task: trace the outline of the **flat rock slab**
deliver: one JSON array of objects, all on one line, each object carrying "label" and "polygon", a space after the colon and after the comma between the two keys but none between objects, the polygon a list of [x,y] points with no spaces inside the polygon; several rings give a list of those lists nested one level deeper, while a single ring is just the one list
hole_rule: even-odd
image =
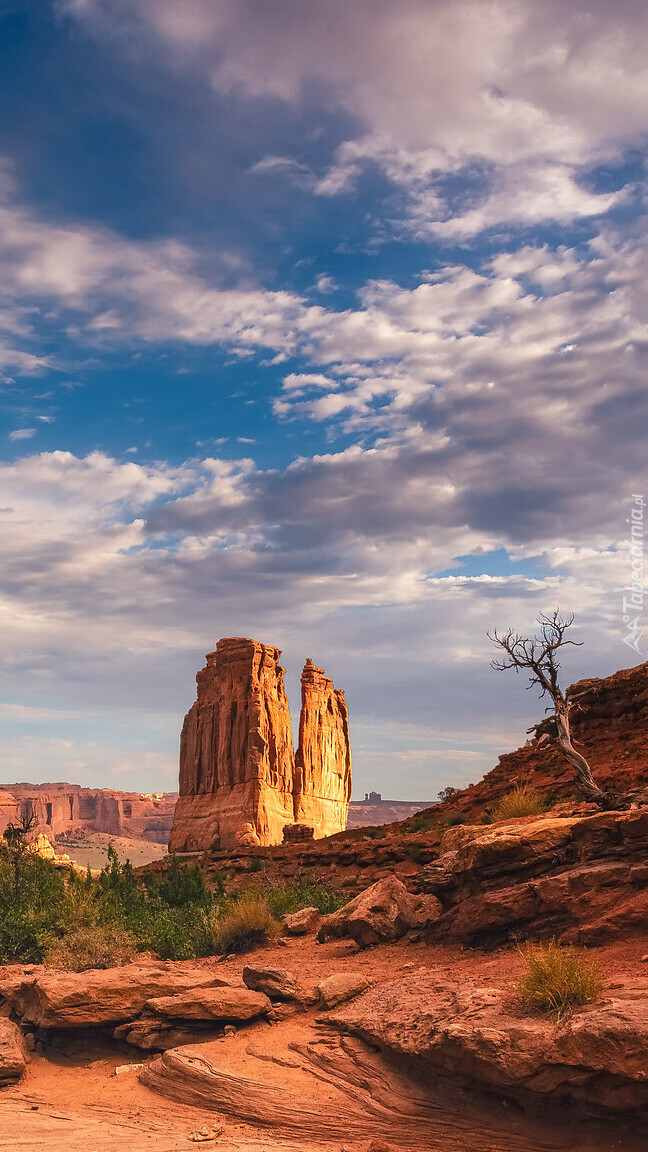
[{"label": "flat rock slab", "polygon": [[131,1019],[140,1013],[145,1003],[155,997],[168,996],[197,988],[225,986],[226,982],[217,976],[212,968],[188,962],[130,963],[118,968],[73,973],[50,969],[26,978],[8,991],[6,998],[15,1013],[25,1021],[40,1027],[65,1029],[99,1026]]},{"label": "flat rock slab", "polygon": [[145,1011],[173,1019],[204,1021],[243,1022],[269,1013],[273,1006],[265,994],[246,988],[225,987],[221,986],[196,989],[174,995],[155,997],[146,1002]]},{"label": "flat rock slab", "polygon": [[583,1103],[596,1112],[642,1113],[648,1106],[648,977],[629,980],[607,993],[599,1003],[578,1010],[558,1024],[540,1015],[525,1015],[514,1004],[510,991],[439,978],[427,968],[380,986],[328,1018],[333,1026],[376,1044],[396,1056],[412,1058],[431,1069],[485,1088],[512,1089],[511,1094],[532,1093],[551,1099]]},{"label": "flat rock slab", "polygon": [[0,1017],[0,1086],[16,1083],[20,1080],[26,1069],[28,1057],[25,1043],[21,1032],[17,1025],[5,1017]]}]

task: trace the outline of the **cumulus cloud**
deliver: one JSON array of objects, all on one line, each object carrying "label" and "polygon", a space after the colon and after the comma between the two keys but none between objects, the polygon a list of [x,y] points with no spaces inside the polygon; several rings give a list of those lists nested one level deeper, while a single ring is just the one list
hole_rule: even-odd
[{"label": "cumulus cloud", "polygon": [[[645,63],[648,39],[645,9],[635,0],[624,0],[612,9],[601,0],[564,5],[552,0],[540,6],[529,0],[514,5],[507,0],[392,0],[377,7],[373,0],[332,0],[325,8],[307,7],[295,0],[279,0],[271,5],[254,0],[194,0],[180,5],[176,0],[71,0],[62,6],[99,36],[144,45],[153,33],[159,54],[174,67],[196,69],[216,92],[244,98],[272,98],[290,104],[306,103],[314,84],[324,91],[326,103],[353,117],[358,129],[341,143],[327,171],[317,176],[292,156],[259,157],[256,172],[284,170],[291,179],[297,176],[322,196],[348,193],[367,164],[376,165],[412,197],[406,223],[418,233],[431,227],[439,236],[467,237],[504,220],[524,225],[543,219],[564,221],[607,211],[616,197],[585,191],[577,176],[595,163],[617,159],[646,132],[643,111],[648,93]],[[462,212],[440,177],[473,176],[476,164],[483,169],[478,205]]]}]

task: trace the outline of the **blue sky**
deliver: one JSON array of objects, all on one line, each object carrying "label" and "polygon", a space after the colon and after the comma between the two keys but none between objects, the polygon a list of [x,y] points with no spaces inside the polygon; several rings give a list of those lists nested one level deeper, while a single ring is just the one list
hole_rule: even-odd
[{"label": "blue sky", "polygon": [[515,680],[492,673],[486,629],[513,625],[527,631],[540,610],[574,611],[581,648],[569,650],[564,679],[607,674],[647,656],[624,643],[621,601],[630,568],[626,524],[634,494],[645,492],[647,243],[645,226],[648,18],[641,2],[485,0],[330,0],[326,6],[278,0],[7,0],[0,12],[0,462],[2,660],[0,698],[5,781],[48,779],[145,790],[175,787],[178,734],[202,657],[222,635],[248,635],[282,647],[294,717],[301,666],[309,655],[346,690],[351,711],[356,796],[373,787],[394,798],[429,799],[445,786],[476,779],[523,737],[542,708]]}]

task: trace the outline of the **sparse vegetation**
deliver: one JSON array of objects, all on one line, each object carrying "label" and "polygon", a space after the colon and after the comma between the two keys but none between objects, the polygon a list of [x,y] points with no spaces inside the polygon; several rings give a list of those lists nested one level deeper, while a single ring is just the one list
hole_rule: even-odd
[{"label": "sparse vegetation", "polygon": [[405,822],[403,826],[403,831],[408,834],[416,834],[420,832],[426,832],[431,830],[437,826],[438,817],[434,816],[430,813],[421,812],[416,814]]},{"label": "sparse vegetation", "polygon": [[215,926],[214,943],[216,952],[227,954],[245,952],[261,946],[277,936],[280,926],[272,911],[267,897],[257,892],[248,891],[243,893],[230,907]]},{"label": "sparse vegetation", "polygon": [[529,785],[519,785],[503,796],[499,800],[491,812],[491,821],[498,821],[508,820],[519,817],[538,815],[546,811],[548,806],[545,797],[538,791]]},{"label": "sparse vegetation", "polygon": [[439,801],[444,802],[449,800],[459,792],[457,788],[452,786],[448,786],[438,792],[438,797]]},{"label": "sparse vegetation", "polygon": [[53,940],[44,953],[44,963],[77,972],[93,968],[108,968],[123,964],[134,959],[137,952],[137,941],[132,934],[116,924],[94,924],[77,926],[61,938]]},{"label": "sparse vegetation", "polygon": [[200,867],[184,865],[172,856],[164,873],[149,870],[140,875],[109,846],[107,863],[98,876],[91,873],[63,872],[53,864],[28,851],[25,836],[12,827],[8,837],[0,838],[0,962],[42,962],[78,971],[93,967],[108,967],[122,964],[142,951],[151,951],[163,959],[180,960],[226,952],[246,951],[270,940],[278,933],[281,916],[312,905],[325,914],[337,910],[346,900],[340,892],[303,874],[290,884],[269,884],[261,874],[254,887],[237,896],[228,893],[224,873],[216,872],[207,879]]},{"label": "sparse vegetation", "polygon": [[274,884],[264,892],[274,916],[278,918],[286,914],[295,912],[307,907],[315,907],[323,914],[328,914],[334,912],[346,902],[344,897],[336,889],[313,880],[306,876],[302,876],[289,885]]},{"label": "sparse vegetation", "polygon": [[517,986],[517,993],[521,1001],[530,1009],[562,1016],[572,1008],[596,1001],[602,993],[605,984],[599,963],[595,958],[587,956],[577,949],[558,945],[554,940],[545,945],[526,945],[519,950],[525,965],[525,971]]}]

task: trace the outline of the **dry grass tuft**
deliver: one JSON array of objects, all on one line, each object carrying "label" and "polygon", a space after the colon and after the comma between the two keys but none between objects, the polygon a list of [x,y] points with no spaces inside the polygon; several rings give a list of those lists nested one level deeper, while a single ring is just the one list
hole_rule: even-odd
[{"label": "dry grass tuft", "polygon": [[520,785],[502,797],[495,806],[491,813],[491,821],[501,821],[526,816],[539,815],[547,811],[547,803],[545,798],[533,787],[526,785]]},{"label": "dry grass tuft", "polygon": [[44,959],[46,964],[77,972],[88,969],[105,968],[120,966],[134,959],[137,953],[137,942],[131,933],[116,925],[94,924],[81,924],[60,939],[53,942],[46,951]]},{"label": "dry grass tuft", "polygon": [[561,1016],[572,1008],[596,1001],[600,996],[605,985],[601,969],[597,960],[572,947],[563,947],[552,941],[545,945],[527,945],[519,950],[527,969],[517,985],[516,991],[523,1003],[532,1009]]},{"label": "dry grass tuft", "polygon": [[226,954],[245,952],[261,946],[276,937],[280,930],[280,926],[273,914],[268,899],[257,892],[244,892],[219,921],[215,943],[217,952]]}]

